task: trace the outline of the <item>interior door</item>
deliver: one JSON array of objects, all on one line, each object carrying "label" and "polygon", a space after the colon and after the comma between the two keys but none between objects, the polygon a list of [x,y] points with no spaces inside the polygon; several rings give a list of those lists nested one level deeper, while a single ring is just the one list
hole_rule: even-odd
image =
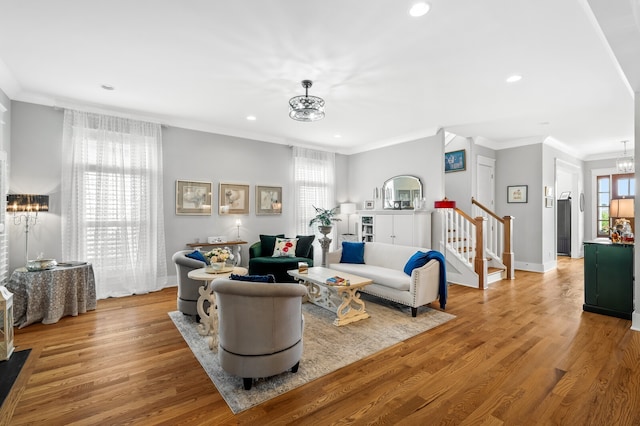
[{"label": "interior door", "polygon": [[488,208],[492,211],[495,211],[495,160],[487,157],[477,156],[477,177],[476,200],[480,203]]}]

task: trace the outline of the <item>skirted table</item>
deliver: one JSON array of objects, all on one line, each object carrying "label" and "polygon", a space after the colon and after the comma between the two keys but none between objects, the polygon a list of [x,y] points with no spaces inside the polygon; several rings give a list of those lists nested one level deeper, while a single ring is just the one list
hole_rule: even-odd
[{"label": "skirted table", "polygon": [[61,317],[69,315],[76,316],[81,313],[96,309],[96,293],[93,269],[91,264],[83,264],[78,266],[60,267],[39,271],[29,271],[24,267],[16,269],[12,274],[6,287],[14,296],[14,325],[22,328],[30,324],[40,321],[44,324],[55,324]]}]

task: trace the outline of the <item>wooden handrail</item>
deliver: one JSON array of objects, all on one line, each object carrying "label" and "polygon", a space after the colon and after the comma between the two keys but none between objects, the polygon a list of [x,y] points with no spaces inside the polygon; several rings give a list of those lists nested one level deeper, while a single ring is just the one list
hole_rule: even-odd
[{"label": "wooden handrail", "polygon": [[472,197],[472,204],[474,204],[491,216],[503,224],[504,224],[504,219],[500,218],[500,217],[485,206],[484,205],[480,203]]},{"label": "wooden handrail", "polygon": [[459,214],[465,218],[465,219],[474,224],[475,224],[476,220],[467,214],[463,211],[457,208],[453,209]]}]

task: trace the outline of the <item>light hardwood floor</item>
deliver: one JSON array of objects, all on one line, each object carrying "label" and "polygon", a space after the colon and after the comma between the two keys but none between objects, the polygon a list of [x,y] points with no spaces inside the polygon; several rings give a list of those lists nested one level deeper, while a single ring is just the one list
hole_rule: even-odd
[{"label": "light hardwood floor", "polygon": [[167,289],[153,294],[98,301],[98,310],[75,317],[68,317],[53,325],[31,325],[16,332],[15,342],[18,349],[32,348],[32,352],[14,388],[0,411],[0,419],[7,424],[101,424],[257,424],[355,424],[580,425],[640,425],[640,333],[629,330],[631,321],[583,312],[583,261],[559,257],[558,269],[544,274],[516,271],[516,281],[500,281],[484,291],[451,285],[447,310],[458,318],[359,362],[352,368],[337,371],[234,417],[166,314],[176,308],[176,289]]}]

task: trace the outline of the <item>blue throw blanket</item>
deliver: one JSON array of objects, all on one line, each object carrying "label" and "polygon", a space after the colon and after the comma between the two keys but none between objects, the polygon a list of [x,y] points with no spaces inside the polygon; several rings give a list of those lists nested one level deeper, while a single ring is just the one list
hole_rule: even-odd
[{"label": "blue throw blanket", "polygon": [[428,260],[427,262],[434,259],[438,261],[440,266],[439,267],[440,276],[439,285],[439,293],[440,295],[439,300],[441,309],[445,309],[447,299],[448,289],[446,277],[446,261],[442,253],[434,250],[429,250],[426,257]]}]

